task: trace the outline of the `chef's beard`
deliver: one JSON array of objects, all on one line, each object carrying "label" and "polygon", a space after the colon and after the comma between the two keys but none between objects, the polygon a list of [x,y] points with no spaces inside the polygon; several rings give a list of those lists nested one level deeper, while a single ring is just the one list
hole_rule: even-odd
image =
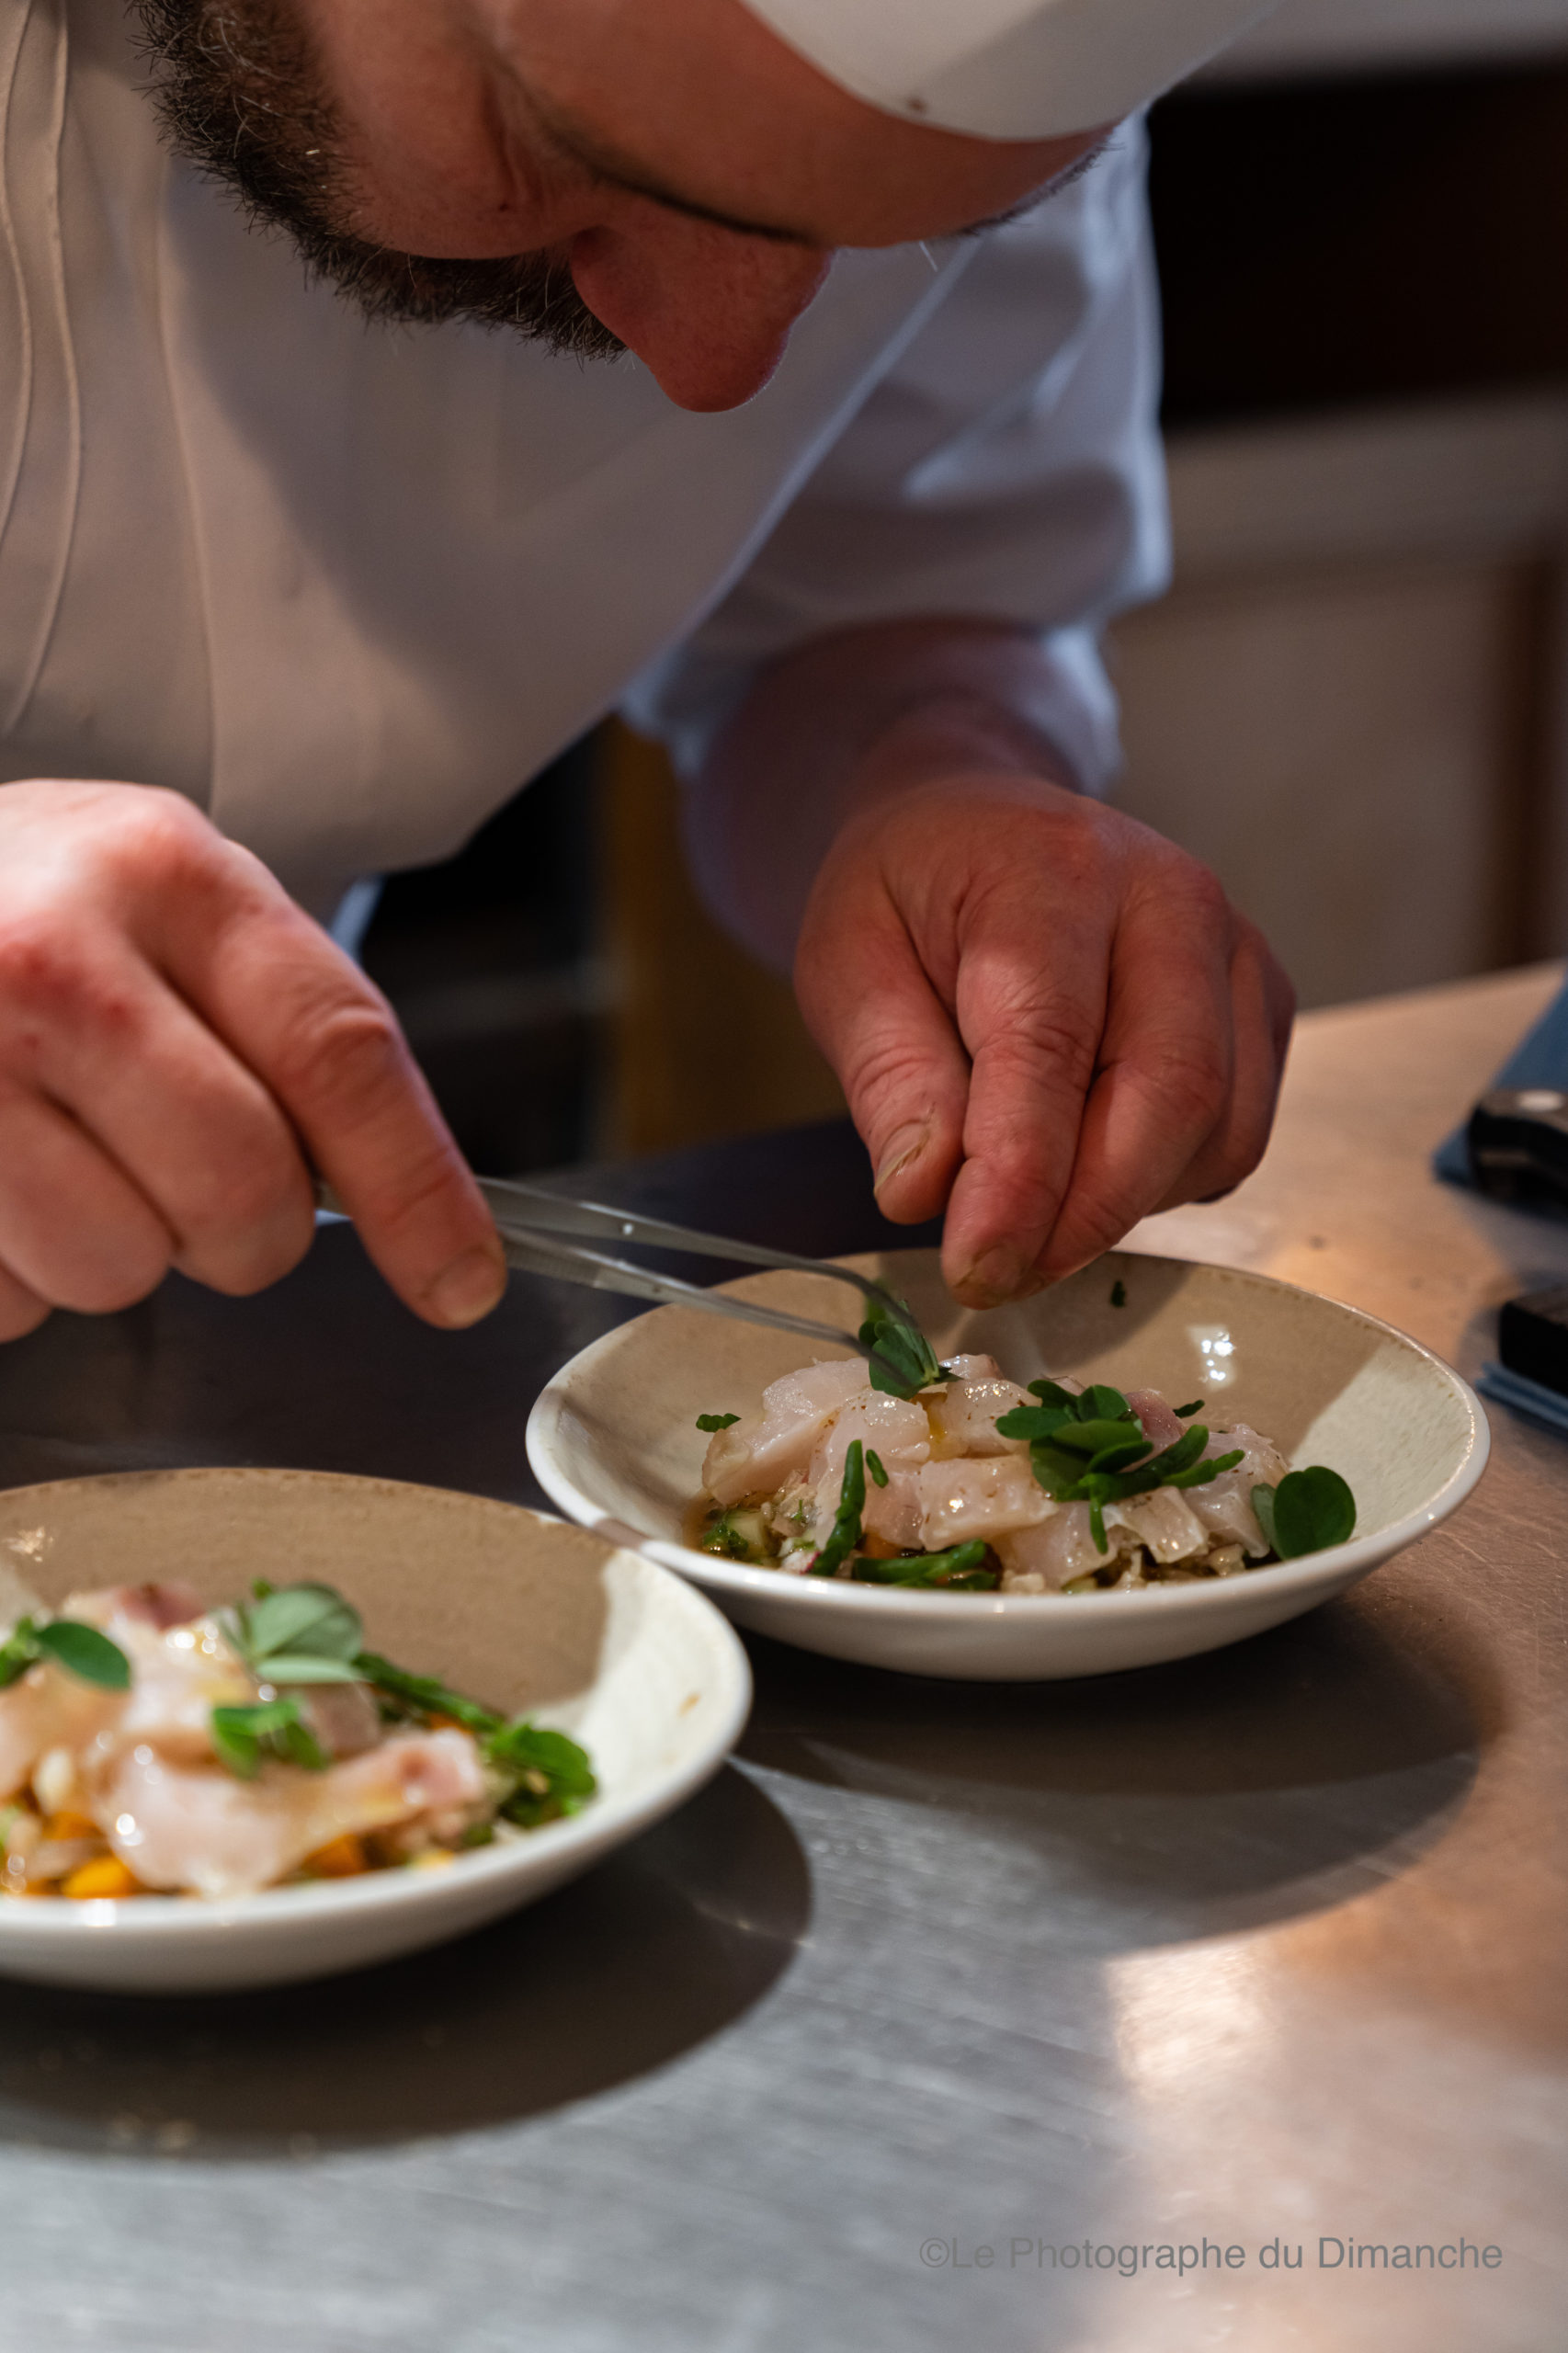
[{"label": "chef's beard", "polygon": [[308,45],[282,0],[135,0],[153,70],[153,91],[166,134],[178,153],[233,193],[253,222],[287,233],[312,274],[330,283],[369,320],[426,325],[460,321],[508,330],[579,358],[611,358],[626,347],[582,302],[562,256],[548,252],[476,260],[409,256],[344,233],[333,221],[347,185],[335,112]]}]

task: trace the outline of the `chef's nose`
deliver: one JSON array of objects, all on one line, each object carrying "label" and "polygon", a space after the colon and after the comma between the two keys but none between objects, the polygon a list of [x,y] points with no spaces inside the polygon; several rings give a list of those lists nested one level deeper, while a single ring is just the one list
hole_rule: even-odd
[{"label": "chef's nose", "polygon": [[705,412],[734,408],[762,388],[779,363],[792,325],[823,284],[833,257],[815,246],[739,235],[702,222],[662,218],[642,233],[597,229],[573,240],[569,255],[574,283],[586,306],[643,361],[672,402],[684,408]]}]

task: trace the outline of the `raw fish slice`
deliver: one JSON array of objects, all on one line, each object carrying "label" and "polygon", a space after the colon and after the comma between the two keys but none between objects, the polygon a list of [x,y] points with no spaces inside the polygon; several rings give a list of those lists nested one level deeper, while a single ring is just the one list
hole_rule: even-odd
[{"label": "raw fish slice", "polygon": [[1240,1448],[1244,1452],[1242,1464],[1206,1483],[1185,1491],[1195,1515],[1211,1533],[1242,1544],[1250,1558],[1262,1558],[1270,1549],[1250,1503],[1251,1490],[1257,1483],[1276,1485],[1289,1467],[1275,1447],[1247,1426],[1237,1424],[1227,1429],[1214,1428],[1204,1459],[1211,1459]]},{"label": "raw fish slice", "polygon": [[128,1748],[149,1744],[167,1757],[210,1760],[210,1716],[214,1706],[247,1706],[257,1699],[258,1683],[229,1643],[217,1621],[204,1617],[159,1631],[148,1619],[129,1620],[118,1610],[100,1622],[131,1660],[133,1680],[112,1733],[116,1746]]},{"label": "raw fish slice", "polygon": [[1141,1390],[1126,1392],[1127,1402],[1141,1424],[1145,1437],[1157,1451],[1162,1451],[1180,1438],[1187,1426],[1175,1413],[1163,1395],[1156,1392]]},{"label": "raw fish slice", "polygon": [[868,1451],[875,1451],[890,1477],[885,1490],[868,1473],[862,1524],[866,1529],[901,1547],[917,1545],[920,1507],[918,1489],[907,1476],[929,1458],[931,1438],[922,1404],[866,1389],[842,1408],[818,1440],[807,1472],[813,1493],[813,1529],[820,1542],[825,1536],[837,1511],[848,1447],[858,1438]]},{"label": "raw fish slice", "polygon": [[52,1750],[76,1751],[113,1727],[126,1705],[126,1695],[93,1686],[50,1663],[39,1663],[0,1694],[0,1800],[11,1800],[27,1787],[40,1758]]},{"label": "raw fish slice", "polygon": [[1210,1540],[1210,1530],[1191,1507],[1191,1494],[1166,1486],[1106,1507],[1104,1515],[1108,1536],[1113,1525],[1128,1529],[1159,1563],[1169,1563],[1205,1552]]},{"label": "raw fish slice", "polygon": [[189,1888],[210,1897],[256,1893],[296,1870],[305,1858],[338,1836],[385,1829],[426,1816],[440,1818],[483,1803],[489,1791],[475,1743],[460,1730],[396,1734],[373,1751],[314,1775],[271,1764],[253,1781],[242,1781],[217,1767],[195,1769],[167,1762],[146,1745],[116,1759],[98,1781],[93,1811],[113,1849],[145,1885],[160,1889]]},{"label": "raw fish slice", "polygon": [[764,1392],[761,1410],[714,1434],[707,1450],[702,1472],[705,1488],[724,1508],[746,1499],[767,1497],[805,1472],[819,1436],[835,1413],[858,1392],[871,1393],[864,1362],[854,1358],[815,1363],[770,1384]]},{"label": "raw fish slice", "polygon": [[1131,1529],[1112,1525],[1107,1513],[1108,1552],[1102,1552],[1095,1543],[1087,1504],[1074,1503],[1062,1506],[1040,1525],[1006,1533],[995,1540],[995,1549],[1005,1566],[1001,1590],[1057,1590],[1073,1578],[1109,1564],[1112,1560],[1135,1548],[1137,1540]]},{"label": "raw fish slice", "polygon": [[[1002,1437],[994,1427],[998,1418],[1018,1405],[1032,1406],[1039,1402],[1020,1386],[994,1373],[962,1380],[921,1392],[928,1421],[934,1455],[939,1458],[1016,1456],[1028,1459],[1028,1442]],[[991,1361],[968,1358],[960,1362]]]},{"label": "raw fish slice", "polygon": [[1060,1508],[1037,1483],[1028,1461],[993,1457],[986,1459],[943,1460],[927,1462],[918,1473],[922,1510],[919,1542],[932,1552],[973,1540],[991,1541],[1011,1531],[1040,1524]]}]

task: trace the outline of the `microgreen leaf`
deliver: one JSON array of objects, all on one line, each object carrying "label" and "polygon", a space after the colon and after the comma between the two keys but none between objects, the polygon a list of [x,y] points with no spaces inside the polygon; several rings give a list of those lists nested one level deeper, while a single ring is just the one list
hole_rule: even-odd
[{"label": "microgreen leaf", "polygon": [[16,1681],[40,1656],[31,1617],[22,1617],[0,1648],[0,1690]]},{"label": "microgreen leaf", "polygon": [[866,1496],[863,1441],[852,1440],[847,1448],[838,1510],[830,1535],[810,1563],[806,1574],[815,1576],[832,1575],[863,1538],[861,1518]]},{"label": "microgreen leaf", "polygon": [[857,1334],[862,1345],[876,1351],[868,1367],[869,1384],[880,1392],[909,1399],[922,1388],[947,1377],[906,1303],[888,1298],[869,1301],[867,1316]]},{"label": "microgreen leaf", "polygon": [[736,1413],[721,1414],[700,1414],[696,1418],[696,1427],[699,1431],[706,1433],[717,1432],[735,1424],[741,1418]]},{"label": "microgreen leaf", "polygon": [[1111,1307],[1119,1309],[1126,1306],[1128,1298],[1125,1283],[1119,1278],[1113,1284],[1109,1297],[1109,1303]]},{"label": "microgreen leaf", "polygon": [[1319,1464],[1288,1473],[1272,1492],[1272,1528],[1264,1527],[1281,1560],[1292,1559],[1344,1542],[1352,1535],[1358,1508],[1348,1484],[1337,1472]]},{"label": "microgreen leaf", "polygon": [[264,1680],[334,1680],[353,1679],[328,1672],[307,1677],[298,1672],[287,1678],[280,1676],[274,1662],[284,1658],[297,1670],[305,1658],[349,1665],[359,1650],[363,1637],[358,1613],[330,1586],[305,1581],[292,1586],[270,1588],[233,1612],[232,1625],[236,1646],[252,1671]]},{"label": "microgreen leaf", "polygon": [[515,1779],[517,1786],[499,1809],[505,1817],[522,1827],[528,1827],[577,1812],[597,1792],[597,1783],[586,1753],[566,1734],[517,1719],[503,1726],[482,1744],[487,1761],[497,1770]]},{"label": "microgreen leaf", "polygon": [[331,1657],[317,1657],[307,1653],[297,1654],[272,1654],[258,1664],[257,1672],[261,1679],[275,1685],[302,1685],[353,1682],[360,1679],[352,1662]]},{"label": "microgreen leaf", "polygon": [[969,1590],[994,1590],[999,1583],[998,1572],[985,1565],[986,1545],[973,1540],[941,1552],[883,1560],[862,1557],[855,1562],[855,1580],[899,1587]]},{"label": "microgreen leaf", "polygon": [[1058,1430],[1074,1418],[1070,1407],[1044,1404],[1035,1406],[1015,1406],[997,1418],[995,1426],[1000,1435],[1034,1443],[1053,1437]]},{"label": "microgreen leaf", "polygon": [[269,1702],[213,1708],[210,1715],[210,1733],[215,1753],[229,1770],[241,1779],[254,1779],[268,1757],[316,1771],[325,1770],[329,1760],[304,1722],[297,1700],[282,1697]]},{"label": "microgreen leaf", "polygon": [[1108,1417],[1066,1422],[1052,1434],[1052,1443],[1088,1459],[1104,1448],[1136,1441],[1146,1447],[1148,1442],[1134,1417]]},{"label": "microgreen leaf", "polygon": [[1078,1418],[1085,1422],[1096,1420],[1125,1420],[1131,1415],[1131,1410],[1124,1394],[1108,1384],[1090,1384],[1074,1402],[1074,1409]]},{"label": "microgreen leaf", "polygon": [[889,1475],[878,1453],[872,1449],[867,1449],[865,1457],[865,1466],[872,1480],[879,1488],[885,1488],[889,1483]]},{"label": "microgreen leaf", "polygon": [[39,1625],[29,1617],[22,1618],[0,1648],[0,1690],[17,1680],[27,1669],[45,1657],[84,1681],[111,1690],[128,1690],[132,1677],[130,1661],[119,1646],[95,1628],[62,1618]]},{"label": "microgreen leaf", "polygon": [[1208,1483],[1222,1473],[1239,1466],[1244,1458],[1244,1451],[1238,1449],[1216,1458],[1202,1460],[1187,1469],[1168,1476],[1162,1483],[1180,1489],[1185,1489]]},{"label": "microgreen leaf", "polygon": [[1268,1548],[1277,1553],[1278,1550],[1275,1522],[1275,1488],[1266,1483],[1253,1485],[1250,1496],[1251,1504]]},{"label": "microgreen leaf", "polygon": [[41,1653],[79,1679],[102,1688],[118,1691],[129,1690],[131,1680],[131,1662],[119,1646],[95,1627],[67,1619],[56,1619],[37,1629],[35,1639]]},{"label": "microgreen leaf", "polygon": [[1077,1402],[1076,1394],[1049,1378],[1042,1378],[1028,1384],[1029,1393],[1040,1399],[1044,1405],[1064,1409],[1071,1412],[1075,1410]]},{"label": "microgreen leaf", "polygon": [[1087,1465],[1089,1473],[1110,1473],[1127,1471],[1153,1451],[1150,1441],[1141,1436],[1108,1443],[1093,1455]]},{"label": "microgreen leaf", "polygon": [[1187,1419],[1202,1410],[1204,1402],[1201,1398],[1171,1409],[1178,1419]]}]

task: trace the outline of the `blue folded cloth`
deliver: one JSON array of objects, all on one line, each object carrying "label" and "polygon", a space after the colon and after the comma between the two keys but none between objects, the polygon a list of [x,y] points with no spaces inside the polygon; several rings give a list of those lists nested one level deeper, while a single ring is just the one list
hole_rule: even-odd
[{"label": "blue folded cloth", "polygon": [[[1491,1081],[1491,1087],[1517,1089],[1537,1086],[1568,1090],[1568,988],[1566,984]],[[1467,1120],[1436,1152],[1433,1164],[1437,1175],[1450,1181],[1467,1186],[1471,1183],[1466,1141]]]},{"label": "blue folded cloth", "polygon": [[1490,1361],[1476,1378],[1475,1387],[1483,1397],[1529,1416],[1564,1434],[1568,1434],[1568,1397],[1529,1378]]}]

